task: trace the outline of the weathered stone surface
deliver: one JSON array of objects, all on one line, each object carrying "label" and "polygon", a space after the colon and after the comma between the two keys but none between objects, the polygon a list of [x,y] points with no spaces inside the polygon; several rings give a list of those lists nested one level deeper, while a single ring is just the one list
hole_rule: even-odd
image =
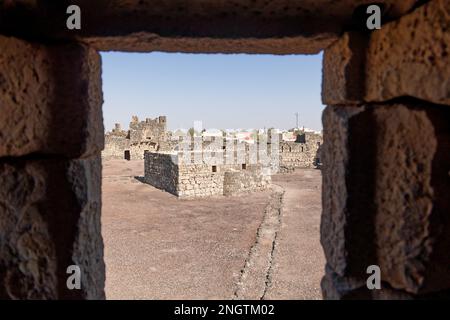
[{"label": "weathered stone surface", "polygon": [[56,154],[72,157],[86,157],[94,154],[103,148],[104,133],[101,108],[102,100],[100,60],[98,53],[84,45],[75,44],[43,46],[8,37],[0,36],[0,110],[0,157],[9,156],[20,156],[34,153],[45,154]]},{"label": "weathered stone surface", "polygon": [[68,171],[67,177],[72,186],[72,190],[77,200],[77,207],[80,211],[76,222],[77,230],[71,258],[76,265],[80,266],[82,273],[82,287],[81,298],[86,299],[101,299],[105,298],[104,292],[105,276],[105,266],[103,258],[104,254],[103,249],[103,239],[101,233],[101,169],[101,160],[99,156],[95,156],[89,160],[81,160],[71,161]]},{"label": "weathered stone surface", "polygon": [[160,153],[150,152],[146,152],[145,155],[144,170],[145,168],[145,182],[149,183],[157,188],[164,190],[175,195],[178,193],[179,183],[186,184],[186,182],[180,181],[179,176],[179,169],[173,159],[175,159],[175,155]]},{"label": "weathered stone surface", "polygon": [[387,280],[394,287],[418,291],[424,279],[425,262],[429,260],[429,256],[432,250],[432,235],[430,231],[430,218],[433,208],[433,189],[431,184],[432,161],[436,152],[437,142],[434,134],[433,125],[424,111],[414,111],[402,106],[395,106],[395,111],[391,108],[381,108],[376,110],[374,115],[377,126],[377,151],[376,158],[377,170],[376,191],[374,200],[380,210],[374,219],[378,246],[378,259]]},{"label": "weathered stone surface", "polygon": [[450,252],[450,200],[447,195],[450,188],[450,110],[441,110],[440,106],[426,106],[422,103],[417,103],[413,109],[399,108],[394,112],[389,108],[379,109],[376,115],[379,126],[379,139],[377,157],[377,193],[375,199],[378,207],[382,209],[376,220],[379,253],[379,261],[383,268],[392,287],[415,293],[450,289],[450,276],[448,272],[450,257],[446,252]]},{"label": "weathered stone surface", "polygon": [[370,292],[367,288],[365,279],[361,277],[359,278],[346,277],[342,277],[335,273],[329,265],[325,265],[325,275],[322,279],[321,284],[323,298],[329,300],[341,300],[364,299],[370,299]]},{"label": "weathered stone surface", "polygon": [[399,20],[386,25],[379,31],[373,33],[368,51],[366,72],[367,76],[365,101],[384,101],[403,96],[411,96],[436,103],[450,105],[450,0],[434,0]]},{"label": "weathered stone surface", "polygon": [[[291,1],[287,0],[266,1],[262,0],[217,1],[213,0],[174,1],[164,0],[87,0],[61,1],[56,4],[26,0],[18,2],[8,2],[0,4],[0,33],[39,39],[77,39],[88,42],[99,50],[149,51],[274,53],[279,54],[304,53],[316,53],[330,44],[342,33],[345,27],[354,23],[355,11],[374,1],[368,0],[344,0],[340,1],[316,0]],[[385,5],[385,19],[397,17],[409,11],[417,0],[380,0],[376,2]],[[82,28],[78,31],[69,31],[66,27],[66,9],[69,4],[78,4],[82,11]]]},{"label": "weathered stone surface", "polygon": [[223,189],[223,193],[225,196],[232,195],[236,195],[245,193],[249,192],[260,191],[267,189],[271,183],[271,176],[263,174],[260,168],[255,168],[249,167],[248,169],[239,171],[232,171],[224,172]]},{"label": "weathered stone surface", "polygon": [[[100,229],[101,191],[100,185],[101,177],[101,165],[99,156],[85,160],[62,160],[58,159],[32,160],[17,159],[13,160],[3,160],[0,165],[0,225],[2,232],[0,238],[0,297],[6,299],[69,299],[104,298],[104,278],[103,245]],[[80,267],[82,275],[81,290],[68,290],[66,284],[67,276],[67,266],[75,264]]]},{"label": "weathered stone surface", "polygon": [[355,32],[344,34],[339,40],[334,43],[324,51],[322,80],[322,102],[328,105],[351,104],[357,104],[361,102],[365,89],[365,81],[364,74],[367,39],[367,35]]},{"label": "weathered stone surface", "polygon": [[439,291],[427,294],[421,294],[417,295],[409,292],[394,289],[385,283],[381,282],[381,289],[369,290],[367,287],[366,279],[361,278],[343,277],[338,275],[327,265],[325,275],[322,279],[321,286],[323,294],[323,298],[329,300],[412,300],[443,299],[448,299],[450,296],[450,290]]},{"label": "weathered stone surface", "polygon": [[439,104],[445,104],[450,105],[450,40],[450,0],[438,0],[430,2],[398,20],[384,25],[381,30],[373,32],[371,36],[354,33],[349,33],[345,35],[325,51],[323,66],[324,64],[322,101],[327,105],[349,104],[356,104],[364,102],[382,102],[405,96],[413,97]]},{"label": "weathered stone surface", "polygon": [[323,212],[321,220],[321,241],[328,264],[341,276],[348,274],[355,275],[365,274],[366,267],[376,261],[373,250],[374,236],[371,223],[374,213],[373,195],[374,175],[373,161],[374,153],[369,142],[374,140],[373,125],[372,120],[365,107],[327,107],[323,114],[324,140],[322,155],[323,166],[322,171],[323,182],[322,191],[322,200]]},{"label": "weathered stone surface", "polygon": [[321,230],[322,243],[329,266],[340,277],[364,278],[367,266],[374,264],[381,266],[382,280],[394,288],[416,294],[448,290],[450,286],[450,278],[448,274],[450,242],[450,201],[445,194],[450,188],[450,111],[434,106],[410,102],[409,106],[403,105],[364,106],[358,107],[328,107],[324,113],[323,198],[323,210]]}]

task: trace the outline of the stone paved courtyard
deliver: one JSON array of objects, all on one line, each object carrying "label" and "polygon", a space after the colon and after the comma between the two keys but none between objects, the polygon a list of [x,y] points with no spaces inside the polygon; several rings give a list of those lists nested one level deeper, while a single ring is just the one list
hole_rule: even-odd
[{"label": "stone paved courtyard", "polygon": [[172,195],[139,181],[144,169],[142,161],[111,160],[103,163],[103,191],[102,232],[105,244],[106,278],[106,295],[108,299],[233,299],[238,298],[261,299],[321,299],[320,284],[325,262],[319,240],[321,177],[320,170],[299,170],[291,174],[273,176],[274,190],[231,197],[219,196],[205,199],[181,200]]}]

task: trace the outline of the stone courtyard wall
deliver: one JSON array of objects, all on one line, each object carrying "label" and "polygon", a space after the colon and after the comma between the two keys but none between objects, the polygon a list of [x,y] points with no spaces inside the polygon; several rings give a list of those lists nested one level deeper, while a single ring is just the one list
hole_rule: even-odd
[{"label": "stone courtyard wall", "polygon": [[263,174],[261,166],[257,165],[254,166],[249,166],[246,170],[236,171],[228,171],[224,173],[223,192],[224,195],[235,195],[250,192],[267,190],[271,183],[271,176]]},{"label": "stone courtyard wall", "polygon": [[108,160],[115,159],[125,159],[125,150],[129,150],[130,146],[130,141],[126,137],[115,135],[105,135],[105,148],[101,153],[102,159]]},{"label": "stone courtyard wall", "polygon": [[319,150],[323,142],[322,135],[309,133],[298,136],[297,142],[292,142],[282,141],[279,148],[280,158],[279,156],[280,173],[293,171],[296,168],[317,168],[320,161],[320,154]]},{"label": "stone courtyard wall", "polygon": [[149,184],[155,187],[166,191],[175,195],[178,195],[179,176],[178,166],[172,160],[172,154],[163,153],[145,152],[145,158],[144,173],[145,171],[144,181]]},{"label": "stone courtyard wall", "polygon": [[145,155],[144,155],[146,151],[154,152],[158,150],[158,145],[157,143],[144,141],[145,142],[136,143],[132,143],[129,148],[129,150],[130,158],[127,160],[143,160],[145,159]]},{"label": "stone courtyard wall", "polygon": [[224,170],[234,168],[230,165],[216,166],[218,172],[213,172],[213,166],[208,164],[187,164],[185,165],[180,165],[179,170],[180,174],[179,176],[178,197],[184,198],[205,197],[215,195],[223,195],[224,175]]}]

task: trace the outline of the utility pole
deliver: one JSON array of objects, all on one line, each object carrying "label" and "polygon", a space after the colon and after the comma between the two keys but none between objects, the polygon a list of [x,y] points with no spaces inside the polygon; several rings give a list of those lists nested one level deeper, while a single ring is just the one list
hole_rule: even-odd
[{"label": "utility pole", "polygon": [[299,125],[298,120],[299,113],[297,112],[295,113],[296,119],[296,129],[297,129]]}]

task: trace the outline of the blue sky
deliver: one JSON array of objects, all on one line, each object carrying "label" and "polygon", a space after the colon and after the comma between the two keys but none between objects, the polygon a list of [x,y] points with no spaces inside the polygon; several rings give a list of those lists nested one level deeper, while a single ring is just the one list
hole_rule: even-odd
[{"label": "blue sky", "polygon": [[321,67],[322,55],[293,55],[285,56],[236,54],[232,55],[214,54],[148,53],[126,53],[102,52],[103,72],[103,88],[104,100],[103,113],[105,128],[109,131],[116,122],[121,123],[123,128],[127,128],[132,115],[137,115],[140,119],[157,117],[159,115],[167,115],[169,129],[193,127],[194,121],[201,120],[205,128],[227,129],[232,128],[265,128],[273,127],[283,129],[295,127],[295,113],[299,112],[299,125],[318,130],[322,130],[321,115],[324,107],[321,102]]}]

